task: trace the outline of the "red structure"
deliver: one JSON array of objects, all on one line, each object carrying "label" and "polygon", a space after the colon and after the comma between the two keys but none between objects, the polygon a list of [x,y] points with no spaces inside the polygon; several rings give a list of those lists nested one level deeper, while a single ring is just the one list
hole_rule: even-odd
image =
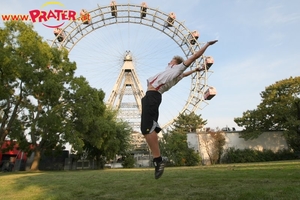
[{"label": "red structure", "polygon": [[14,141],[12,141],[6,140],[1,147],[0,156],[0,170],[3,171],[12,171],[16,163],[16,161],[20,161],[20,163],[26,163],[27,158],[27,154],[23,152],[19,149],[19,145]]}]

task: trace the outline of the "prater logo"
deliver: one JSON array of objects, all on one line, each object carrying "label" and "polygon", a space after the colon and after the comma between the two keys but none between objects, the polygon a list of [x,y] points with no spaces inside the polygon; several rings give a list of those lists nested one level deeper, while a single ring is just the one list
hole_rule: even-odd
[{"label": "prater logo", "polygon": [[[29,15],[23,14],[7,14],[2,15],[2,20],[5,21],[13,20],[14,21],[20,20],[25,21],[32,21],[32,23],[40,22],[41,23],[45,26],[49,28],[58,28],[64,25],[65,21],[77,20],[81,20],[85,22],[90,20],[90,16],[87,12],[83,14],[82,14],[78,17],[76,17],[77,13],[73,10],[64,9],[66,7],[60,2],[54,1],[50,1],[45,3],[41,6],[41,9],[37,9],[31,10],[29,11]],[[57,5],[63,9],[57,9],[44,10],[47,6],[51,6],[49,5]],[[54,25],[49,25],[49,21],[53,22],[51,21],[55,20],[59,23]]]},{"label": "prater logo", "polygon": [[[42,10],[36,10],[38,9],[29,11],[30,16],[33,23],[37,22],[46,22],[52,19],[56,19],[58,21],[72,20],[76,20],[76,11],[72,10],[58,10],[58,9],[46,11]],[[54,4],[64,7],[64,6],[62,3],[58,2],[46,2],[40,7],[43,8],[49,5]],[[65,22],[60,23],[62,24],[55,25],[53,26],[42,23],[45,26],[49,28],[57,28],[62,26]]]}]

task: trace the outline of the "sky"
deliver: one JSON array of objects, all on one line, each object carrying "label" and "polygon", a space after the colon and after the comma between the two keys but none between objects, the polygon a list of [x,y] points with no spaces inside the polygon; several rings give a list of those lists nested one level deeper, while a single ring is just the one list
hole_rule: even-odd
[{"label": "sky", "polygon": [[[204,104],[198,112],[202,118],[207,120],[207,127],[215,128],[234,127],[239,131],[243,128],[236,125],[233,118],[242,117],[244,111],[255,109],[261,101],[260,93],[268,86],[283,79],[300,75],[299,57],[300,51],[300,41],[299,37],[300,27],[300,2],[296,0],[283,1],[275,0],[226,0],[222,1],[216,0],[166,0],[162,1],[152,0],[147,2],[149,7],[154,8],[165,13],[175,12],[177,20],[183,23],[190,30],[198,30],[200,34],[198,41],[204,43],[211,40],[218,39],[218,43],[208,48],[204,55],[214,56],[214,65],[210,68],[213,72],[209,74],[208,85],[216,88],[217,94],[213,99]],[[157,30],[137,25],[113,25],[109,27],[103,27],[84,37],[74,48],[70,53],[70,59],[77,63],[76,75],[86,77],[93,87],[100,88],[107,93],[106,98],[108,98],[114,83],[117,79],[125,51],[130,49],[137,64],[136,71],[143,87],[146,88],[146,79],[164,69],[173,55],[182,54],[177,44]],[[178,112],[182,109],[189,94],[190,86],[190,80],[186,79],[181,82],[163,95],[163,100],[160,110],[160,123],[164,123],[172,118],[174,112]],[[24,1],[12,0],[0,0],[0,15],[7,14],[25,14],[34,9],[51,9],[51,5],[41,8],[46,1],[28,0]],[[66,9],[79,11],[83,8],[89,11],[100,7],[109,5],[110,1],[104,0],[100,1],[90,0],[80,1],[60,0]],[[54,40],[53,30],[46,27],[39,23],[34,23],[34,28],[44,40]],[[116,4],[135,4],[140,5],[142,1],[132,0],[118,0]],[[0,18],[0,26],[3,27],[3,20]]]}]

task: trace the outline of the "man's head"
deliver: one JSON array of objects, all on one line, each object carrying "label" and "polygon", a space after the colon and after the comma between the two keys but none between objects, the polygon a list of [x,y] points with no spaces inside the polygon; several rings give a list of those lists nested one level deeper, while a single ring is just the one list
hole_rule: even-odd
[{"label": "man's head", "polygon": [[174,56],[172,60],[170,61],[169,65],[171,65],[171,66],[180,64],[184,61],[182,57],[178,56]]}]

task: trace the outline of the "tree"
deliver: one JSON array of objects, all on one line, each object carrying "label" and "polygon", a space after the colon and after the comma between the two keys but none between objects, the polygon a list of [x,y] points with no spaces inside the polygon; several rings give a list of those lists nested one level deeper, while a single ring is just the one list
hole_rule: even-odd
[{"label": "tree", "polygon": [[70,99],[71,103],[67,105],[70,113],[69,122],[72,126],[73,139],[68,141],[73,145],[74,149],[80,153],[84,151],[88,156],[89,159],[95,159],[99,168],[104,168],[103,163],[104,159],[110,159],[114,158],[116,154],[123,155],[129,147],[129,137],[131,132],[131,128],[127,123],[117,120],[117,111],[109,110],[103,102],[105,93],[101,90],[98,90],[89,86],[88,82],[82,77],[72,79],[67,93],[64,97],[65,100]]},{"label": "tree", "polygon": [[135,160],[133,155],[129,153],[128,153],[122,156],[122,166],[125,168],[133,168],[135,163]]},{"label": "tree", "polygon": [[[108,122],[106,118],[103,122],[107,122],[110,130],[103,130],[98,133],[106,136],[104,137],[99,137],[95,140],[91,140],[88,138],[84,138],[84,143],[83,150],[88,154],[88,158],[95,159],[97,164],[97,168],[104,168],[105,161],[109,160],[114,159],[116,155],[120,155],[125,158],[126,157],[128,158],[130,154],[128,150],[130,149],[130,142],[129,137],[131,132],[131,128],[126,122],[110,121]],[[96,145],[98,140],[103,140],[102,145]]]},{"label": "tree", "polygon": [[198,129],[201,128],[205,125],[207,124],[207,120],[203,120],[201,117],[201,115],[197,115],[193,112],[189,114],[180,114],[177,119],[175,119],[173,123],[174,129],[172,132],[176,131],[177,132],[182,134],[186,134],[191,132],[195,132],[197,128]]},{"label": "tree", "polygon": [[1,31],[1,50],[3,53],[0,58],[3,61],[1,67],[1,118],[1,127],[0,131],[1,137],[0,143],[4,141],[6,137],[17,140],[22,150],[28,151],[29,147],[35,153],[34,161],[31,167],[32,170],[37,170],[42,153],[47,149],[62,149],[67,140],[65,136],[67,129],[64,110],[64,103],[61,99],[62,94],[66,92],[65,86],[73,77],[76,65],[68,60],[68,52],[65,50],[60,50],[50,47],[33,29],[32,24],[26,24],[20,21],[11,21],[5,23],[5,27]]},{"label": "tree", "polygon": [[[104,114],[105,110],[105,104],[103,103],[104,95],[105,95],[103,91],[90,87],[88,83],[84,77],[77,77],[72,80],[68,86],[67,92],[63,96],[66,112],[70,113],[69,114],[68,121],[71,127],[72,131],[73,139],[69,140],[69,141],[77,151],[81,151],[84,145],[84,141],[86,138],[96,143],[96,138],[102,135],[100,130],[106,128],[106,124],[102,122],[102,118]],[[102,146],[103,140],[97,140],[98,143],[94,145]]]},{"label": "tree", "polygon": [[300,151],[300,83],[300,77],[290,77],[290,78],[279,81],[269,86],[260,94],[262,98],[262,102],[258,105],[256,109],[252,110],[248,110],[244,112],[242,117],[238,117],[234,119],[238,126],[243,126],[244,130],[242,131],[241,136],[246,139],[252,139],[257,137],[264,132],[272,130],[283,131],[289,146],[291,148],[296,151]]},{"label": "tree", "polygon": [[0,147],[8,135],[15,127],[17,130],[17,127],[13,125],[17,117],[19,111],[19,107],[23,99],[22,81],[20,80],[22,65],[25,65],[25,62],[21,63],[24,59],[21,54],[18,50],[15,43],[16,37],[12,34],[14,26],[13,24],[5,23],[6,28],[0,28],[0,92]]},{"label": "tree", "polygon": [[223,132],[219,131],[215,132],[211,131],[209,133],[213,139],[213,154],[215,155],[214,158],[215,158],[213,163],[219,163],[220,165],[222,155],[224,151],[224,146],[226,141]]},{"label": "tree", "polygon": [[165,134],[163,135],[163,139],[160,144],[161,146],[161,150],[163,155],[167,157],[171,164],[175,166],[193,166],[198,165],[200,161],[200,157],[198,153],[194,152],[194,150],[188,147],[187,140],[187,136],[188,135],[175,132],[173,133]]},{"label": "tree", "polygon": [[196,129],[203,127],[208,121],[201,119],[201,115],[197,115],[194,113],[189,114],[180,114],[177,119],[173,122],[174,129],[170,131],[170,133],[163,135],[163,139],[161,142],[161,149],[163,154],[171,161],[172,161],[175,166],[190,165],[196,165],[200,162],[200,158],[198,153],[194,152],[194,150],[189,148],[187,142],[187,133],[196,131]]},{"label": "tree", "polygon": [[103,91],[91,88],[86,80],[82,77],[74,77],[74,72],[76,68],[76,63],[69,61],[67,50],[52,48],[33,30],[32,24],[26,24],[20,21],[6,22],[4,28],[0,29],[0,97],[0,146],[7,137],[18,142],[22,150],[29,151],[34,151],[34,161],[31,167],[32,170],[38,170],[41,155],[47,150],[62,150],[68,141],[76,150],[81,151],[87,142],[93,146],[102,150],[102,155],[110,156],[116,152],[123,151],[127,143],[124,141],[129,130],[125,124],[111,120],[116,116],[106,110],[106,107],[103,101],[105,95]]},{"label": "tree", "polygon": [[225,139],[224,133],[221,131],[209,131],[207,132],[201,133],[199,139],[201,140],[201,144],[205,149],[208,156],[211,164],[221,163],[221,158],[224,151]]}]

